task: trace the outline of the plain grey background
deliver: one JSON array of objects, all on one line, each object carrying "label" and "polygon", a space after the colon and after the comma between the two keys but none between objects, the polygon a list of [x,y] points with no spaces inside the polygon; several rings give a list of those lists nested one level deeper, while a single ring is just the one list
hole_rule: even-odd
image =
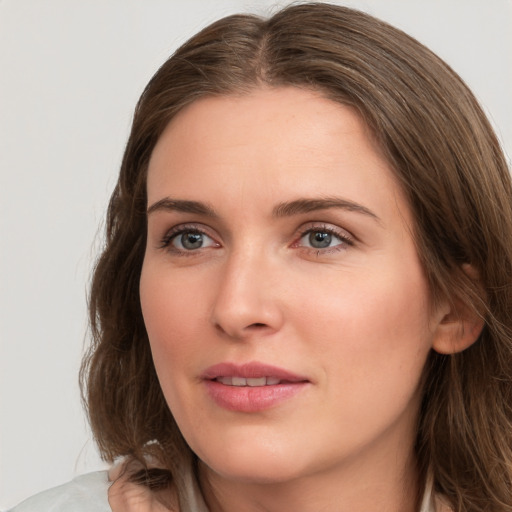
[{"label": "plain grey background", "polygon": [[[209,22],[237,11],[269,14],[290,1],[262,0],[0,0],[0,419],[0,509],[10,506],[31,494],[71,479],[75,474],[104,467],[98,457],[81,409],[77,380],[80,358],[87,338],[86,293],[90,272],[101,241],[101,224],[109,194],[114,185],[135,102],[154,71],[177,46]],[[386,20],[412,34],[444,58],[469,84],[493,121],[510,160],[512,148],[512,0],[351,0],[334,2],[359,8]]]}]

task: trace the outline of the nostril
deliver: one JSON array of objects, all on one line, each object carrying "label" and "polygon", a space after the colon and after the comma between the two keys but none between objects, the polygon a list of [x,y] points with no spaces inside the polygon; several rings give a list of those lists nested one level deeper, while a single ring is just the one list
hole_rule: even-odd
[{"label": "nostril", "polygon": [[254,323],[248,326],[250,328],[263,328],[267,326],[263,323]]}]

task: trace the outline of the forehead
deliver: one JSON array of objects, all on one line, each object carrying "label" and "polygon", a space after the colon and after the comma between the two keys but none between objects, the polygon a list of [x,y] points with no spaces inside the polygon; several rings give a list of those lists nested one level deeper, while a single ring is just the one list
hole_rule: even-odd
[{"label": "forehead", "polygon": [[246,208],[254,201],[264,198],[275,202],[298,197],[340,195],[358,201],[369,201],[377,208],[394,208],[398,203],[407,208],[391,168],[384,158],[369,129],[355,109],[332,101],[313,91],[290,87],[274,89],[257,89],[249,94],[203,98],[183,109],[167,126],[154,149],[148,169],[148,202],[159,200],[165,193],[207,202],[216,197],[223,202],[230,193],[244,199]]},{"label": "forehead", "polygon": [[[267,144],[267,152],[283,148],[280,142],[291,144],[296,153],[307,152],[329,133],[335,137],[352,132],[361,134],[376,153],[380,150],[374,141],[369,129],[352,107],[332,101],[315,91],[293,87],[270,88],[264,87],[255,89],[251,93],[232,95],[219,95],[201,98],[182,109],[171,121],[162,134],[153,151],[151,160],[162,157],[162,153],[173,149],[182,144],[196,144],[200,149],[210,145],[218,147],[230,140],[232,147],[239,143],[248,147],[247,142]],[[281,130],[279,139],[274,139],[276,125]]]}]

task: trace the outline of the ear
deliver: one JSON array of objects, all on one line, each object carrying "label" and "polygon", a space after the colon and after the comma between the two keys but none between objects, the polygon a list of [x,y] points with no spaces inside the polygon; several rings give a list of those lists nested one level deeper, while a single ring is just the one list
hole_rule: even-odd
[{"label": "ear", "polygon": [[[471,307],[457,299],[453,304],[445,303],[439,310],[438,314],[439,318],[435,329],[432,347],[436,352],[443,354],[452,354],[463,351],[470,346],[477,340],[481,333],[485,324],[484,319]],[[462,266],[463,271],[471,280],[479,280],[477,271],[469,263]]]}]

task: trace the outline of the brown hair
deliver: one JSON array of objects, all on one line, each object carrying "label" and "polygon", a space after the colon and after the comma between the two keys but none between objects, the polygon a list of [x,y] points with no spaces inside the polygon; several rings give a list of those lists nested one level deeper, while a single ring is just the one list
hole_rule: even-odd
[{"label": "brown hair", "polygon": [[[149,452],[166,468],[158,473],[162,486],[173,480],[181,494],[180,468],[192,455],[177,427],[165,401],[154,368],[139,302],[139,282],[146,241],[146,171],[151,152],[167,124],[185,106],[206,95],[242,94],[261,85],[273,87],[290,86],[313,89],[335,101],[356,107],[376,136],[408,198],[415,221],[415,240],[435,301],[442,297],[476,311],[486,322],[479,340],[465,351],[452,355],[431,354],[425,369],[424,395],[419,421],[416,452],[422,476],[431,470],[436,490],[446,495],[455,511],[512,511],[512,400],[512,188],[507,164],[487,119],[468,88],[447,65],[413,38],[366,14],[348,8],[323,4],[307,4],[288,7],[266,20],[247,15],[230,16],[207,27],[181,47],[156,73],[142,94],[136,110],[119,177],[108,208],[106,244],[94,272],[90,297],[90,315],[93,343],[81,370],[91,424],[102,455],[108,460],[126,454],[142,462]],[[461,269],[464,263],[470,263],[480,278],[474,281]]]}]

